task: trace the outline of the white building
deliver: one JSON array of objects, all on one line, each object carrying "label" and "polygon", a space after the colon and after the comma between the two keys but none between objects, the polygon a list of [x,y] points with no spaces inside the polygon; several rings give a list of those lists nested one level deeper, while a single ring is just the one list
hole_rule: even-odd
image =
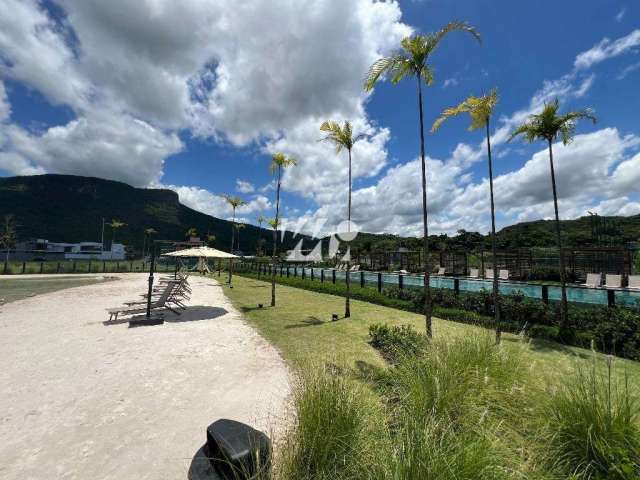
[{"label": "white building", "polygon": [[86,242],[74,243],[52,242],[45,239],[37,239],[17,245],[15,253],[21,256],[27,256],[44,260],[62,259],[69,260],[124,260],[126,256],[125,246],[123,244],[113,243],[110,250],[105,250],[100,242]]}]

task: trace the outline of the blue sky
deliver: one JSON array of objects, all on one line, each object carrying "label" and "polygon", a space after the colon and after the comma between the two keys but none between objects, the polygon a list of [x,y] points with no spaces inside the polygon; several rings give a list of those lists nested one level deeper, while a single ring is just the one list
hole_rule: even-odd
[{"label": "blue sky", "polygon": [[[250,203],[239,212],[244,221],[254,222],[257,215],[273,216],[273,196],[268,169],[270,154],[279,150],[298,158],[299,165],[284,176],[283,207],[288,222],[307,231],[332,229],[346,217],[346,155],[336,156],[330,146],[319,142],[319,125],[324,119],[349,120],[369,138],[354,148],[354,218],[365,231],[418,234],[421,229],[417,118],[415,84],[407,81],[395,86],[383,81],[369,96],[360,87],[368,66],[379,56],[389,54],[405,35],[436,30],[451,20],[467,20],[482,33],[482,46],[464,33],[451,33],[432,58],[436,83],[425,90],[425,114],[428,127],[443,109],[496,86],[501,94],[494,124],[496,195],[499,226],[552,216],[548,163],[543,144],[505,143],[506,134],[544,103],[558,96],[564,109],[594,108],[599,123],[578,125],[576,140],[567,147],[556,145],[562,218],[573,218],[594,210],[604,214],[640,214],[640,131],[636,117],[640,107],[640,4],[628,1],[557,1],[439,0],[376,2],[372,0],[246,1],[239,8],[234,1],[154,1],[0,0],[0,175],[59,173],[102,176],[144,187],[164,187],[176,190],[185,204],[222,218],[231,215],[220,194],[240,194]],[[489,226],[487,172],[482,132],[467,132],[468,118],[449,120],[436,135],[427,134],[431,227],[433,232],[454,232],[459,229],[486,231]]]}]

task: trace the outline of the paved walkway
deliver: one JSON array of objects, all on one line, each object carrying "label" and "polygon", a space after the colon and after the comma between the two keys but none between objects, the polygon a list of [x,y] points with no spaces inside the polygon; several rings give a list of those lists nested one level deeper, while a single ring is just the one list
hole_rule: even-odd
[{"label": "paved walkway", "polygon": [[117,281],[54,292],[4,305],[0,312],[0,479],[34,479],[185,479],[194,456],[205,440],[205,426],[219,418],[233,418],[270,432],[281,423],[289,390],[289,373],[279,354],[248,325],[225,297],[221,288],[214,280],[197,277],[189,279],[194,291],[188,309],[180,318],[167,315],[164,325],[129,328],[127,323],[106,326],[102,322],[108,318],[105,309],[135,298],[146,289],[146,276],[142,274],[125,274]]}]

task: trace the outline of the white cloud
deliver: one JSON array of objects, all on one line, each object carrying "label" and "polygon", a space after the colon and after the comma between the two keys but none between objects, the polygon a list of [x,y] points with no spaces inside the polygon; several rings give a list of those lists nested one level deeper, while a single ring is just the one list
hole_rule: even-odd
[{"label": "white cloud", "polygon": [[[1,123],[9,119],[11,112],[11,107],[7,97],[6,90],[3,82],[0,80],[0,123]],[[0,138],[0,140],[0,146],[2,143]]]},{"label": "white cloud", "polygon": [[623,7],[616,15],[615,17],[616,21],[620,23],[623,19],[625,16],[626,12],[626,8]]},{"label": "white cloud", "polygon": [[253,184],[247,181],[242,180],[240,179],[236,179],[236,190],[242,193],[251,193],[255,191],[255,188]]},{"label": "white cloud", "polygon": [[640,69],[640,62],[638,62],[633,64],[629,65],[622,70],[616,78],[619,80],[621,80],[627,77],[628,75],[637,70]]},{"label": "white cloud", "polygon": [[608,59],[622,54],[639,46],[640,46],[640,29],[636,29],[627,35],[612,41],[606,37],[592,48],[577,55],[574,63],[575,69],[587,69],[598,63]]},{"label": "white cloud", "polygon": [[445,79],[444,83],[443,81],[443,87],[441,88],[445,89],[451,86],[457,86],[459,83],[458,79],[457,79],[453,77],[451,78]]},{"label": "white cloud", "polygon": [[94,176],[127,182],[136,186],[145,186],[160,179],[165,158],[183,149],[182,141],[174,134],[167,134],[140,120],[123,115],[113,115],[106,111],[91,113],[61,126],[52,127],[41,133],[32,133],[14,125],[7,126],[5,130],[7,144],[4,148],[6,157],[13,158],[12,162],[5,161],[2,168],[12,173],[23,174],[30,169],[39,173],[56,173]]},{"label": "white cloud", "polygon": [[[179,196],[180,201],[185,205],[199,211],[220,218],[226,218],[230,219],[232,214],[232,209],[225,199],[222,195],[216,195],[205,189],[193,186],[183,186],[156,184],[153,187],[160,188],[167,188],[175,191]],[[258,214],[272,209],[272,205],[268,198],[262,195],[254,195],[252,199],[248,200],[247,204],[236,209],[236,215],[249,215]]]}]

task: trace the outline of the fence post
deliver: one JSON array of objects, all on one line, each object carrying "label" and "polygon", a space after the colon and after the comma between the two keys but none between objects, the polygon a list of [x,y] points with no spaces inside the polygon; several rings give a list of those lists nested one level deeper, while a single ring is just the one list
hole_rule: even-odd
[{"label": "fence post", "polygon": [[306,270],[304,266],[302,266],[302,272],[301,276],[303,280],[306,278]]},{"label": "fence post", "polygon": [[360,274],[360,287],[363,288],[364,288],[365,284],[364,272],[361,271]]},{"label": "fence post", "polygon": [[288,264],[286,267],[286,277],[289,278],[290,276],[290,268]]},{"label": "fence post", "polygon": [[8,262],[6,261],[4,262],[4,266],[3,273],[6,274],[7,274],[8,268]]},{"label": "fence post", "polygon": [[38,273],[42,274],[43,272],[43,262],[40,262],[40,272]]},{"label": "fence post", "polygon": [[335,269],[333,270],[332,271],[332,283],[335,284],[336,282],[336,273]]},{"label": "fence post", "polygon": [[399,289],[403,289],[404,287],[404,279],[402,274],[399,274],[398,277],[398,285]]},{"label": "fence post", "polygon": [[119,272],[119,261],[117,261],[116,264],[116,272]]},{"label": "fence post", "polygon": [[297,277],[297,265],[295,265],[294,268],[294,277]]},{"label": "fence post", "polygon": [[542,301],[546,304],[550,303],[549,302],[549,290],[548,285],[544,284],[542,286]]},{"label": "fence post", "polygon": [[615,305],[615,290],[611,289],[608,289],[607,292],[607,296],[608,306],[610,307],[614,307]]},{"label": "fence post", "polygon": [[23,261],[22,266],[22,274],[24,274],[26,269],[26,262]]},{"label": "fence post", "polygon": [[76,268],[77,266],[75,261],[76,260],[72,261],[72,272],[75,273],[76,273]]},{"label": "fence post", "polygon": [[106,271],[106,261],[103,260],[103,273],[107,272]]},{"label": "fence post", "polygon": [[130,262],[130,270],[128,271],[133,272],[133,262]]},{"label": "fence post", "polygon": [[88,267],[88,273],[91,273],[91,260],[89,260]]},{"label": "fence post", "polygon": [[454,283],[454,294],[455,296],[459,296],[460,291],[459,278],[455,278],[453,279]]},{"label": "fence post", "polygon": [[56,273],[60,273],[60,262],[58,262],[57,265],[56,269]]},{"label": "fence post", "polygon": [[311,273],[310,278],[313,283],[314,280],[314,269],[315,268],[311,267]]},{"label": "fence post", "polygon": [[321,268],[320,275],[320,279],[321,283],[324,283],[324,268]]},{"label": "fence post", "polygon": [[382,273],[378,272],[377,277],[377,289],[380,294],[382,291]]}]

